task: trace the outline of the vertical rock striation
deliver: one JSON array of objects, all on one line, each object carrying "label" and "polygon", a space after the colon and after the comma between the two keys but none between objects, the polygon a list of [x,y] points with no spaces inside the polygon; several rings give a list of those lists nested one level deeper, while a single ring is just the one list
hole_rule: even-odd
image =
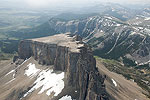
[{"label": "vertical rock striation", "polygon": [[40,64],[47,65],[54,65],[54,70],[59,71],[64,71],[65,73],[65,78],[66,80],[64,85],[74,87],[79,90],[80,95],[79,96],[79,100],[107,100],[108,98],[106,91],[105,92],[104,80],[103,76],[99,73],[96,67],[96,62],[95,58],[94,58],[91,50],[87,45],[83,43],[81,38],[78,36],[72,36],[68,34],[61,34],[57,35],[53,35],[55,36],[41,38],[29,40],[24,40],[20,42],[19,49],[19,56],[21,59],[25,59],[30,57],[33,56],[35,60],[37,60]]}]

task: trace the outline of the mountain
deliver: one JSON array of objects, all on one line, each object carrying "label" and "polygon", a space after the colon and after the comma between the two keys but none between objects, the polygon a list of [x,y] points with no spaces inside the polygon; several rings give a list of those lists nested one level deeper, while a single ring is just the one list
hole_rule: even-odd
[{"label": "mountain", "polygon": [[150,38],[149,29],[144,27],[145,26],[138,26],[132,25],[126,22],[121,21],[118,19],[114,17],[108,16],[103,16],[97,15],[99,16],[94,16],[82,19],[76,20],[72,20],[68,21],[55,18],[50,19],[48,23],[45,25],[44,23],[44,26],[48,27],[48,29],[52,29],[54,33],[63,33],[70,32],[73,34],[77,34],[83,37],[84,41],[91,45],[94,50],[94,52],[95,54],[105,58],[109,58],[118,59],[121,57],[123,58],[125,57],[130,59],[139,64],[149,62],[149,52],[148,52],[150,48],[149,45],[150,41],[149,40]]},{"label": "mountain", "polygon": [[[90,6],[83,8],[83,10],[78,12],[78,9],[73,10],[79,13],[63,13],[52,18],[48,21],[35,27],[16,30],[10,30],[0,37],[1,38],[5,37],[7,39],[0,41],[1,52],[10,53],[16,53],[13,51],[17,51],[17,46],[20,41],[18,55],[13,58],[14,62],[8,61],[2,61],[0,75],[0,83],[3,83],[0,87],[0,97],[7,99],[15,100],[18,99],[36,100],[40,97],[44,99],[61,100],[65,99],[88,100],[109,100],[148,100],[150,97],[150,48],[150,19],[149,6],[138,6],[137,9],[130,8],[117,4],[98,4],[95,6]],[[0,58],[7,59],[7,55],[2,55]],[[58,78],[54,79],[48,75],[56,76]],[[9,25],[2,22],[2,27]],[[10,83],[13,87],[9,89]],[[54,83],[53,83],[49,80],[54,80]],[[58,82],[61,84],[54,84]],[[8,37],[12,37],[12,40]],[[20,42],[24,38],[25,40]]]},{"label": "mountain", "polygon": [[148,8],[144,8],[142,14],[143,16],[150,17],[150,7],[146,7]]},{"label": "mountain", "polygon": [[1,69],[0,72],[0,99],[3,100],[63,100],[127,100],[125,99],[131,100],[136,99],[149,100],[145,95],[148,93],[132,81],[126,79],[118,74],[109,71],[102,62],[97,59],[93,56],[91,48],[83,42],[81,37],[77,35],[73,35],[69,33],[65,33],[47,37],[31,39],[24,40],[20,42],[18,50],[18,56],[15,56],[13,60],[5,61],[0,62]]},{"label": "mountain", "polygon": [[[3,100],[27,100],[25,99],[32,100],[42,100],[40,99],[46,100],[50,99],[51,100],[63,100],[67,99],[70,100],[74,99],[79,100],[94,100],[92,99],[101,100],[108,100],[108,95],[106,92],[104,84],[104,76],[101,75],[96,67],[96,61],[93,55],[91,49],[87,45],[83,43],[81,38],[78,36],[74,36],[67,34],[54,35],[54,36],[28,40],[21,41],[19,45],[19,53],[18,57],[14,57],[14,62],[5,67],[0,73],[2,77],[0,79],[1,84],[0,89],[0,99]],[[40,95],[35,95],[38,93]]]},{"label": "mountain", "polygon": [[150,24],[149,26],[150,22],[150,17],[142,16],[137,15],[137,16],[127,21],[128,23],[134,26],[138,26],[140,30],[141,27],[141,29],[144,28],[145,28],[145,31],[150,29]]},{"label": "mountain", "polygon": [[[127,21],[122,21],[114,17],[110,16],[95,15],[95,16],[86,17],[79,19],[68,20],[57,18],[53,18],[51,19],[47,22],[29,31],[24,31],[24,33],[20,34],[19,35],[20,32],[14,34],[10,34],[10,36],[18,37],[23,38],[30,38],[39,37],[57,34],[62,33],[71,32],[71,34],[77,34],[83,37],[84,41],[88,43],[93,48],[94,52],[94,54],[105,58],[114,59],[126,58],[134,61],[132,62],[140,65],[141,64],[145,64],[149,63],[150,56],[149,52],[150,48],[149,46],[150,42],[150,29],[148,25],[149,23],[149,17],[138,17],[135,19]],[[141,24],[136,24],[139,23]]]},{"label": "mountain", "polygon": [[[35,27],[26,29],[14,30],[10,31],[6,33],[9,37],[14,37],[19,39],[23,39],[36,38],[47,36],[54,35],[54,34],[58,34],[53,28],[49,27],[49,23],[48,21],[46,22],[41,24]],[[87,18],[91,16],[97,15],[96,13],[88,14],[80,14],[66,13],[62,13],[62,14],[55,16],[55,20],[56,19],[64,21],[67,21],[81,19],[81,20]]]},{"label": "mountain", "polygon": [[[123,21],[119,19],[112,16],[104,15],[105,16],[99,15],[96,15],[92,16],[88,16],[80,19],[73,17],[75,18],[67,20],[65,19],[57,18],[53,18],[51,19],[47,22],[35,28],[35,31],[31,30],[31,32],[20,35],[19,33],[14,35],[22,37],[34,38],[42,36],[46,36],[56,34],[64,33],[69,32],[74,35],[75,34],[80,35],[83,39],[83,41],[87,43],[93,50],[94,55],[101,57],[104,59],[111,59],[119,61],[122,64],[118,66],[117,70],[113,67],[117,65],[110,64],[106,64],[110,66],[107,68],[113,69],[116,73],[121,74],[128,79],[135,80],[136,83],[147,91],[150,91],[149,84],[150,81],[148,77],[149,77],[149,72],[150,54],[149,49],[150,51],[150,34],[148,25],[149,21],[148,17],[140,17],[126,21]],[[133,20],[139,20],[144,23],[140,24],[134,24],[134,22],[139,22]],[[132,72],[129,70],[133,69]],[[40,31],[38,33],[38,30],[42,30]],[[62,18],[66,18],[68,17],[64,17]]]},{"label": "mountain", "polygon": [[142,7],[139,11],[139,8],[138,10],[133,8],[129,8],[132,6],[128,7],[125,7],[128,5],[122,5],[115,3],[101,3],[103,4],[99,4],[91,6],[84,8],[83,7],[83,11],[86,11],[83,13],[97,13],[103,15],[107,15],[115,17],[121,20],[125,21],[131,18],[132,18],[141,12],[141,9],[143,9]]}]

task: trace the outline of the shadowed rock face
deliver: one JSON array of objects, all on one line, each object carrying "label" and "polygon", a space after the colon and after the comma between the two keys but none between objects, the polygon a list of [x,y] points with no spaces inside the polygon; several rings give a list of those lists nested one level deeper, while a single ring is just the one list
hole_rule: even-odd
[{"label": "shadowed rock face", "polygon": [[54,70],[59,71],[64,71],[65,73],[65,86],[70,86],[75,88],[80,91],[79,100],[107,100],[108,98],[104,85],[104,78],[98,71],[96,67],[96,61],[92,54],[91,50],[87,45],[83,43],[81,38],[78,36],[72,36],[68,34],[60,34],[54,36],[41,38],[37,39],[27,40],[21,41],[19,47],[19,56],[21,59],[25,59],[30,57],[33,56],[35,60],[37,60],[40,64],[47,65],[54,65]]}]

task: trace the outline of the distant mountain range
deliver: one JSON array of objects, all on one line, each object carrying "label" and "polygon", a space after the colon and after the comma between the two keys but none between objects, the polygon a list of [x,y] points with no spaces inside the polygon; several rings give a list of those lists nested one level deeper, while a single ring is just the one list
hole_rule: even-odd
[{"label": "distant mountain range", "polygon": [[48,21],[36,27],[32,28],[23,29],[17,30],[13,30],[6,32],[7,36],[10,37],[14,37],[20,39],[24,39],[42,37],[56,34],[69,32],[73,34],[77,34],[84,38],[84,41],[91,45],[94,51],[95,55],[102,56],[100,57],[115,59],[125,59],[125,58],[129,59],[134,62],[132,63],[135,64],[148,64],[150,59],[150,45],[149,47],[150,41],[150,8],[146,6],[147,8],[142,7],[138,9],[136,9],[125,7],[121,5],[117,4],[107,3],[109,4],[98,4],[94,6],[85,7],[84,9],[77,14],[73,13],[63,13],[52,18]]},{"label": "distant mountain range", "polygon": [[[67,80],[70,79],[68,83],[72,85],[75,83],[80,85],[79,89],[83,87],[86,91],[80,91],[80,96],[78,97],[78,91],[74,90],[69,94],[73,94],[73,98],[83,98],[80,100],[86,100],[87,97],[90,100],[94,100],[90,98],[99,98],[97,97],[106,98],[103,100],[107,100],[107,94],[104,93],[108,92],[112,97],[117,100],[122,100],[127,94],[127,98],[132,99],[146,100],[145,95],[149,98],[150,90],[150,33],[150,6],[137,6],[136,9],[118,4],[106,3],[108,4],[99,4],[92,6],[88,6],[78,9],[74,9],[72,12],[68,10],[69,14],[65,12],[53,17],[47,21],[43,23],[44,19],[43,20],[41,16],[37,21],[42,21],[42,24],[36,25],[34,22],[35,27],[25,28],[12,28],[8,30],[4,31],[5,33],[3,37],[0,34],[0,53],[16,53],[18,46],[19,41],[20,43],[18,51],[19,56],[14,57],[14,62],[9,62],[9,64],[4,64],[0,62],[0,66],[5,66],[8,68],[2,67],[2,71],[0,71],[0,75],[5,77],[0,78],[1,83],[3,83],[2,88],[3,90],[3,85],[8,84],[5,79],[10,79],[13,77],[13,82],[19,82],[15,80],[20,80],[24,79],[24,78],[23,74],[28,66],[34,63],[41,69],[36,69],[42,71],[44,67],[42,65],[46,66],[52,64],[55,68],[60,69],[64,72],[69,71],[65,76],[68,76]],[[31,80],[27,79],[27,88],[22,85],[22,90],[13,90],[15,89],[9,90],[9,85],[5,88],[10,92],[10,96],[5,95],[9,99],[13,94],[13,99],[18,98],[26,97],[32,90],[36,84],[30,84]],[[0,24],[1,28],[6,28],[4,27],[10,24],[0,19]],[[65,90],[68,92],[64,92],[60,96],[56,97],[56,100],[61,97],[69,93],[71,90]],[[96,77],[98,71],[104,77]],[[27,62],[22,63],[25,59],[31,57]],[[90,46],[89,47],[86,45],[82,46],[83,41]],[[78,72],[80,72],[79,79],[81,79],[79,83],[78,83]],[[75,69],[77,64],[81,64],[79,68]],[[15,83],[15,88],[19,89],[18,84]],[[88,75],[89,73],[95,75],[91,77]],[[80,84],[80,82],[89,84],[91,85]],[[73,50],[72,53],[68,53],[69,50]],[[37,99],[39,95],[35,95],[35,99]],[[52,37],[45,37],[53,35],[56,35]],[[94,55],[95,56],[91,55],[93,50]],[[78,55],[78,53],[81,52],[81,56]],[[97,82],[96,79],[102,79]],[[72,49],[67,48],[69,45]],[[43,77],[40,81],[45,80]],[[145,93],[145,89],[149,94]],[[32,38],[39,38],[35,39],[30,40]],[[18,74],[18,71],[23,72]],[[103,78],[106,78],[105,83]],[[136,86],[134,82],[138,83]],[[92,90],[92,97],[90,94]],[[106,70],[107,67],[110,71]],[[138,84],[142,89],[137,86]],[[24,40],[21,43],[20,40]],[[60,47],[57,45],[61,44]],[[80,51],[78,52],[74,52],[74,51]],[[83,38],[82,40],[80,36]],[[88,62],[92,62],[91,64]],[[23,78],[19,76],[23,76]],[[77,79],[73,78],[77,77]],[[120,76],[123,75],[124,77]]]},{"label": "distant mountain range", "polygon": [[[92,14],[76,14],[68,13],[70,14],[65,13],[57,16],[51,19],[47,22],[37,27],[30,29],[17,31],[17,33],[13,31],[9,34],[11,37],[24,38],[29,38],[40,37],[57,34],[69,32],[73,34],[78,34],[85,39],[84,40],[84,41],[91,45],[93,49],[95,54],[105,58],[109,58],[118,59],[126,57],[133,61],[134,63],[141,64],[145,64],[149,63],[150,57],[149,51],[150,49],[150,45],[149,47],[150,41],[150,29],[149,25],[150,21],[150,17],[142,15],[145,11],[145,9],[142,11],[140,17],[138,13],[135,17],[126,18],[129,20],[125,21],[121,20],[123,19],[116,18],[118,17],[107,15],[109,14],[102,15],[94,13]],[[115,11],[119,14],[120,12],[125,13],[125,10],[128,10],[119,6],[115,7],[121,10]]]}]

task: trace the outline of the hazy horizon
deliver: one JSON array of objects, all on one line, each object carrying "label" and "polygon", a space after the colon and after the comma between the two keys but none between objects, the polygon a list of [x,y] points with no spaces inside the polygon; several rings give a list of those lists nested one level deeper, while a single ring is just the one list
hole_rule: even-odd
[{"label": "hazy horizon", "polygon": [[123,5],[128,4],[132,4],[130,5],[137,4],[141,5],[146,4],[148,4],[146,5],[150,4],[150,0],[104,0],[106,1],[100,0],[81,0],[83,1],[79,0],[54,0],[56,1],[52,0],[20,0],[22,1],[18,0],[1,0],[0,3],[3,6],[10,5],[8,6],[19,7],[35,8],[50,8],[54,7],[69,6],[75,7],[78,6],[84,6],[97,4],[104,3],[112,3],[125,4]]}]

